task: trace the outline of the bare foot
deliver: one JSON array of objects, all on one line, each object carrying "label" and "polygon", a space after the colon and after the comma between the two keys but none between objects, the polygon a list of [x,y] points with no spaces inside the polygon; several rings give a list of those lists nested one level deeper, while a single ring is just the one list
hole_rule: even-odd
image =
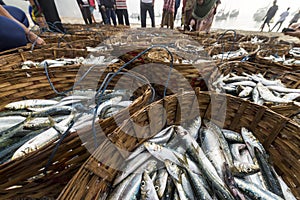
[{"label": "bare foot", "polygon": [[45,41],[34,33],[30,31],[27,35],[28,39],[31,43],[36,43],[38,45],[44,45],[46,44]]}]

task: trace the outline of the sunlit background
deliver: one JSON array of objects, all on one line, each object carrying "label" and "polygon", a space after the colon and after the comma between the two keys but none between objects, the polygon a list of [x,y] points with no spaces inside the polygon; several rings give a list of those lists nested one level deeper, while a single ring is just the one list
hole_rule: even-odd
[{"label": "sunlit background", "polygon": [[[251,1],[243,0],[221,0],[221,4],[218,9],[219,13],[217,15],[221,15],[221,10],[225,14],[229,14],[226,19],[220,20],[216,18],[213,24],[213,28],[218,29],[230,29],[253,30],[258,30],[263,20],[254,21],[253,15],[261,8],[266,8],[259,15],[263,17],[264,12],[272,5],[273,0],[249,0]],[[64,22],[70,22],[83,23],[80,11],[78,6],[76,0],[55,0],[59,13]],[[274,18],[273,23],[271,27],[275,24],[278,19],[280,14],[290,7],[290,14],[287,18],[287,20],[283,23],[282,27],[286,27],[293,16],[300,8],[300,0],[278,0],[277,3],[279,8]],[[128,10],[130,16],[139,15],[140,11],[140,0],[127,0]],[[28,7],[29,3],[27,1],[15,0],[3,0],[8,4],[17,6],[21,8],[26,12],[28,12]],[[162,9],[163,0],[156,0],[155,5],[156,25],[160,25]],[[139,25],[140,23],[137,18],[130,18],[130,22],[133,24]],[[180,21],[181,8],[179,8],[179,13],[178,20],[176,20],[176,25],[180,26],[181,22]],[[235,10],[239,12],[236,17],[229,17],[233,10]],[[97,20],[100,21],[101,19],[99,12],[97,10],[94,14]],[[147,19],[147,23],[150,23],[150,19]]]}]

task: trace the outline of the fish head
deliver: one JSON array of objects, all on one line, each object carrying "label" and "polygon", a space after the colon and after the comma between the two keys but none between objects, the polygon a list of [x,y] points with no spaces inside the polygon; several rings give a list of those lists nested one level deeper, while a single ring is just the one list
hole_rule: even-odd
[{"label": "fish head", "polygon": [[148,151],[153,151],[151,152],[155,151],[159,151],[163,148],[161,146],[153,142],[144,142],[144,145]]},{"label": "fish head", "polygon": [[180,181],[179,178],[180,171],[181,171],[177,165],[173,162],[167,159],[164,162],[164,163],[169,174],[179,182]]},{"label": "fish head", "polygon": [[151,181],[152,183],[152,181],[148,173],[147,172],[143,172],[141,184],[141,193],[142,197],[145,197],[142,199],[148,199],[150,196],[150,190],[149,186]]}]

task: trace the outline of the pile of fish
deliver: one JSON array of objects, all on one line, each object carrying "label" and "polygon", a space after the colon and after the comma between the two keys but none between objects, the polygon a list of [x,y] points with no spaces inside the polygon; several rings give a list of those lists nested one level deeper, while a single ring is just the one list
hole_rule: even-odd
[{"label": "pile of fish", "polygon": [[283,84],[282,84],[280,80],[269,80],[264,78],[262,74],[253,74],[251,75],[244,72],[243,71],[242,75],[238,75],[234,73],[231,73],[225,76],[222,74],[212,85],[217,92],[223,92],[237,96],[244,99],[249,100],[257,104],[261,105],[269,103],[276,104],[282,104],[293,103],[300,106],[299,99],[300,101],[300,89],[294,89],[288,88]]},{"label": "pile of fish", "polygon": [[161,199],[180,200],[203,200],[222,199],[232,200],[237,199],[246,200],[251,199],[280,200],[284,199],[288,200],[292,200],[296,199],[280,176],[277,175],[274,169],[268,162],[268,156],[265,150],[261,144],[250,131],[245,128],[241,128],[241,134],[230,130],[221,129],[213,123],[205,119],[203,120],[204,126],[201,125],[201,118],[196,118],[186,129],[181,126],[170,126],[161,131],[157,135],[145,142],[129,155],[124,166],[117,175],[112,184],[112,189],[100,198],[109,200],[140,199],[157,200]]},{"label": "pile of fish", "polygon": [[51,59],[47,59],[41,62],[35,62],[30,60],[26,61],[21,64],[21,69],[42,68],[44,68],[47,62],[47,66],[50,67],[59,67],[68,65],[81,64],[82,64],[85,59],[82,57],[77,57],[75,58],[61,58],[53,60]]},{"label": "pile of fish", "polygon": [[264,57],[264,59],[269,60],[271,61],[280,63],[284,65],[300,65],[300,59],[299,61],[300,55],[300,48],[296,47],[295,47],[291,49],[290,49],[289,53],[289,57],[287,59],[285,55],[282,56],[282,57],[277,54],[274,54]]},{"label": "pile of fish", "polygon": [[81,91],[73,91],[72,95],[61,98],[62,97],[51,100],[39,99],[34,99],[24,100],[7,104],[2,112],[0,112],[0,163],[4,163],[10,159],[15,159],[29,153],[37,150],[50,143],[54,142],[60,138],[72,124],[75,126],[84,122],[91,123],[96,110],[95,101],[99,105],[97,110],[96,119],[102,118],[102,119],[110,117],[124,108],[129,106],[132,102],[130,93],[126,90],[106,90],[101,99],[98,101],[94,99],[95,91]]},{"label": "pile of fish", "polygon": [[231,59],[242,56],[247,56],[249,54],[245,49],[241,47],[241,48],[235,51],[231,51],[220,53],[222,54],[212,55],[212,58],[215,60],[221,59],[226,60]]}]

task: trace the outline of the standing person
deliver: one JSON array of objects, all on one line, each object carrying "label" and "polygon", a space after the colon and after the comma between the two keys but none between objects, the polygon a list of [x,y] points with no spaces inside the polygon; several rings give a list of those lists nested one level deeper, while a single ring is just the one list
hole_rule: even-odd
[{"label": "standing person", "polygon": [[269,32],[270,30],[270,24],[269,24],[271,20],[274,16],[276,13],[278,9],[278,6],[276,5],[277,1],[275,0],[274,0],[273,5],[273,6],[269,8],[266,15],[263,19],[265,19],[261,27],[260,31],[262,32],[264,28],[265,24],[267,24],[269,28]]},{"label": "standing person", "polygon": [[176,17],[178,9],[180,6],[181,0],[175,0],[175,9],[174,16],[174,20],[176,20]]},{"label": "standing person", "polygon": [[141,0],[140,5],[141,21],[141,28],[146,27],[146,22],[147,10],[149,14],[149,15],[151,19],[151,23],[152,27],[155,27],[155,23],[154,8],[154,0]]},{"label": "standing person", "polygon": [[300,17],[300,9],[299,12],[295,14],[293,18],[292,18],[290,22],[289,27],[294,23],[297,23]]},{"label": "standing person", "polygon": [[208,34],[211,28],[214,17],[217,12],[217,8],[221,2],[220,0],[214,1],[215,0],[211,0],[209,4],[209,1],[206,1],[206,3],[199,4],[199,8],[197,10],[197,6],[194,10],[193,15],[194,19],[195,18],[198,20],[200,20],[200,24],[198,30],[200,31],[204,31]]},{"label": "standing person", "polygon": [[172,30],[174,27],[174,21],[175,5],[175,0],[164,0],[163,12],[162,17],[161,27],[164,27],[162,26],[166,25],[168,29],[170,27]]},{"label": "standing person", "polygon": [[272,32],[274,28],[279,24],[279,28],[277,29],[277,33],[279,31],[280,27],[281,27],[283,22],[284,22],[286,18],[289,14],[289,12],[288,12],[290,8],[287,8],[287,10],[285,12],[281,13],[280,18],[271,30]]},{"label": "standing person", "polygon": [[107,24],[111,25],[111,18],[115,27],[117,25],[115,11],[116,7],[116,3],[115,0],[100,0],[101,7],[105,12],[107,17],[106,20],[105,24]]},{"label": "standing person", "polygon": [[194,7],[196,2],[196,0],[184,0],[183,3],[183,13],[182,17],[184,28],[184,30],[188,30],[191,31],[195,30],[196,26],[196,20],[193,18],[192,13]]},{"label": "standing person", "polygon": [[89,0],[89,6],[91,17],[93,23],[97,23],[93,14],[96,7],[95,6],[95,0]]},{"label": "standing person", "polygon": [[102,18],[102,23],[104,23],[104,24],[108,21],[107,18],[106,14],[105,9],[104,10],[101,6],[101,4],[100,0],[97,0],[98,8]]},{"label": "standing person", "polygon": [[36,0],[29,0],[30,5],[29,6],[29,13],[32,20],[35,25],[38,25],[41,30],[41,32],[45,31],[49,28],[47,24],[43,13],[41,8],[39,4]]},{"label": "standing person", "polygon": [[80,8],[82,15],[83,18],[85,22],[85,24],[92,24],[92,21],[90,9],[90,5],[88,0],[77,0],[77,2]]},{"label": "standing person", "polygon": [[125,22],[126,26],[130,26],[128,13],[127,8],[126,0],[116,0],[116,14],[118,19],[118,23],[121,25],[124,25],[124,20],[125,18]]},{"label": "standing person", "polygon": [[61,20],[58,13],[54,0],[37,0],[44,14],[46,21],[49,25],[49,28],[53,31],[57,32],[61,32],[65,33],[65,30],[62,25]]},{"label": "standing person", "polygon": [[37,45],[41,45],[45,44],[45,41],[34,33],[30,31],[28,27],[29,23],[25,13],[20,9],[12,6],[5,6],[0,5],[0,27],[1,25],[0,34],[0,51],[3,51],[22,46],[26,45],[28,41],[33,43],[34,41]]}]

